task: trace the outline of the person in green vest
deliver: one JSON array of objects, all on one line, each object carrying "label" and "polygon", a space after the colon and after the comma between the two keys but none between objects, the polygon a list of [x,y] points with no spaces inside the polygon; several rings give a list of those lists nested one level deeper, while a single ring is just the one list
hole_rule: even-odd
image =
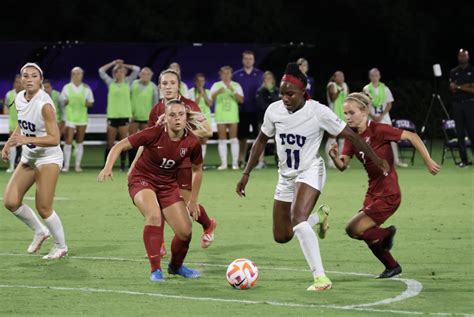
[{"label": "person in green vest", "polygon": [[[371,96],[372,100],[372,104],[369,109],[369,116],[373,121],[390,125],[392,125],[391,119],[389,113],[392,108],[394,100],[393,96],[389,88],[385,84],[380,81],[381,77],[380,71],[376,68],[372,68],[369,72],[370,83],[363,87],[363,92]],[[396,142],[392,142],[391,145],[393,153],[395,165],[399,167],[408,167],[408,164],[402,162],[399,158],[398,146]]]},{"label": "person in green vest", "polygon": [[[99,75],[108,88],[107,105],[107,142],[105,151],[104,162],[106,161],[109,152],[118,137],[120,141],[128,136],[130,119],[132,116],[132,107],[130,95],[132,82],[136,79],[140,71],[140,67],[133,65],[125,64],[123,60],[117,59],[99,68]],[[125,151],[121,153],[120,167],[121,171],[125,171],[125,166],[127,154]],[[112,68],[112,77],[106,73]],[[128,77],[127,73],[130,69],[131,73]]]},{"label": "person in green vest", "polygon": [[[131,135],[148,127],[148,120],[151,109],[159,100],[158,90],[156,84],[151,81],[153,74],[152,70],[148,67],[145,67],[140,70],[139,79],[133,80],[131,87],[132,118],[129,129],[129,134]],[[128,151],[129,167],[133,162],[137,152],[136,148]]]},{"label": "person in green vest", "polygon": [[[187,84],[185,82],[181,81],[180,84],[180,90],[179,92],[181,96],[185,96],[185,97],[189,95],[189,92]],[[179,75],[181,79],[182,77],[180,64],[176,62],[172,62],[168,67],[168,69],[172,69],[176,71]]]},{"label": "person in green vest", "polygon": [[[204,73],[197,73],[194,78],[194,87],[189,90],[188,98],[194,101],[198,104],[199,108],[209,124],[211,123],[211,107],[213,102],[211,95],[210,90],[205,88],[205,84],[206,82]],[[201,144],[203,160],[205,158],[207,147],[207,138],[201,138]]]},{"label": "person in green vest", "polygon": [[[18,117],[16,108],[14,104],[15,99],[17,95],[23,88],[21,80],[21,75],[17,74],[14,79],[13,85],[13,89],[7,92],[4,103],[3,113],[9,116],[9,135],[11,136],[17,127],[18,125]],[[10,150],[9,167],[6,171],[8,173],[12,173],[18,163],[21,156],[21,146],[16,147],[12,147]]]},{"label": "person in green vest", "polygon": [[84,150],[84,144],[83,144],[88,121],[88,108],[92,107],[94,101],[94,97],[92,91],[88,85],[83,82],[84,70],[80,67],[74,67],[71,71],[71,82],[65,85],[62,90],[60,97],[61,104],[64,106],[64,110],[66,123],[65,144],[63,148],[64,156],[64,163],[62,171],[67,172],[69,171],[72,149],[72,145],[74,137],[76,142],[75,147],[76,151],[75,166],[75,172],[82,172],[81,163]]},{"label": "person in green vest", "polygon": [[[341,120],[346,121],[343,108],[343,105],[349,92],[349,88],[345,81],[345,74],[341,71],[336,71],[331,77],[327,86],[327,97],[328,105],[335,113]],[[344,139],[333,137],[335,136],[328,135],[325,148],[327,166],[331,168],[336,168],[333,161],[329,156],[329,152],[333,143],[339,143],[339,150],[341,153],[344,143]]]},{"label": "person in green vest", "polygon": [[229,66],[222,66],[219,72],[221,81],[214,83],[210,90],[211,96],[215,104],[215,120],[217,124],[218,134],[218,150],[221,162],[221,164],[218,168],[218,170],[224,170],[228,168],[227,163],[227,134],[228,132],[231,146],[232,160],[232,167],[235,171],[239,169],[238,161],[239,153],[239,141],[237,137],[239,118],[239,104],[243,103],[244,99],[243,89],[240,84],[232,80],[232,68]]},{"label": "person in green vest", "polygon": [[64,135],[65,131],[65,119],[64,110],[60,102],[60,92],[54,89],[53,85],[49,79],[44,79],[43,82],[43,87],[45,92],[50,96],[53,101],[56,112],[57,121],[60,133],[60,134],[61,139]]}]

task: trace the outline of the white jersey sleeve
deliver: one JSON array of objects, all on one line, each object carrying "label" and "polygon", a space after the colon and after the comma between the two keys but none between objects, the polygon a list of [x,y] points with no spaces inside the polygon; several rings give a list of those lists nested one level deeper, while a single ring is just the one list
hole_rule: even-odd
[{"label": "white jersey sleeve", "polygon": [[326,107],[321,107],[320,110],[320,116],[321,117],[317,118],[320,122],[321,127],[330,134],[334,136],[336,136],[340,134],[347,124],[339,118],[335,113],[328,108]]},{"label": "white jersey sleeve", "polygon": [[385,102],[384,102],[385,104],[389,103],[394,102],[394,99],[390,89],[386,86],[385,87]]},{"label": "white jersey sleeve", "polygon": [[262,134],[263,132],[266,136],[271,137],[275,136],[275,125],[274,121],[272,117],[272,108],[273,103],[265,110],[264,120],[261,128]]}]

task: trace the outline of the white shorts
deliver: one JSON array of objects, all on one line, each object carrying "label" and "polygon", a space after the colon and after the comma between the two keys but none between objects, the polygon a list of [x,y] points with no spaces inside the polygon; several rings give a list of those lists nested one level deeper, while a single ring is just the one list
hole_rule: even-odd
[{"label": "white shorts", "polygon": [[304,183],[308,185],[321,192],[324,186],[326,178],[326,173],[324,161],[321,160],[321,163],[301,173],[297,176],[293,178],[288,178],[281,175],[279,176],[279,180],[277,185],[275,191],[274,199],[279,201],[288,202],[293,202],[295,190],[295,183],[300,182]]},{"label": "white shorts", "polygon": [[78,124],[66,121],[66,127],[75,129],[78,126],[85,126],[88,124],[86,123]]},{"label": "white shorts", "polygon": [[63,167],[63,153],[59,146],[58,147],[46,149],[47,153],[43,153],[39,155],[35,153],[31,153],[23,146],[22,154],[21,158],[21,162],[28,165],[32,167],[38,167],[42,165],[49,164],[54,164],[58,165],[60,169]]}]

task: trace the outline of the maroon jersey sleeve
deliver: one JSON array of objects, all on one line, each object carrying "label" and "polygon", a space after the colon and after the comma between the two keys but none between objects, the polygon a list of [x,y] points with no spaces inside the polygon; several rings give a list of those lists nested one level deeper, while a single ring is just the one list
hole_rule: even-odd
[{"label": "maroon jersey sleeve", "polygon": [[152,126],[136,133],[128,137],[128,139],[133,148],[137,148],[141,146],[146,146],[154,143],[160,136],[163,130],[164,130],[162,126]]},{"label": "maroon jersey sleeve", "polygon": [[200,142],[196,139],[196,143],[195,141],[192,150],[190,154],[190,160],[193,165],[198,165],[203,163],[202,150]]},{"label": "maroon jersey sleeve", "polygon": [[158,104],[151,109],[149,116],[148,122],[148,126],[151,127],[155,126],[158,117],[157,112],[158,108]]},{"label": "maroon jersey sleeve", "polygon": [[341,155],[343,155],[348,156],[352,158],[354,154],[354,148],[352,144],[349,140],[345,139],[343,149]]},{"label": "maroon jersey sleeve", "polygon": [[379,124],[376,126],[376,130],[375,134],[383,136],[383,140],[388,141],[399,141],[403,132],[403,130],[396,128],[386,124]]},{"label": "maroon jersey sleeve", "polygon": [[185,105],[188,109],[189,110],[195,112],[201,112],[201,111],[197,103],[190,99],[184,98],[186,97],[181,97],[180,99]]}]

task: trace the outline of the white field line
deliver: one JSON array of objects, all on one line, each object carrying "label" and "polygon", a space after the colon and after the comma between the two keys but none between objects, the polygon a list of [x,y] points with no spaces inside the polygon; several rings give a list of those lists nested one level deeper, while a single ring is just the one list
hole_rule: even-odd
[{"label": "white field line", "polygon": [[[62,201],[71,200],[70,198],[64,197],[54,197],[54,200],[58,201]],[[27,196],[23,198],[24,200],[33,201],[35,200],[35,197]],[[0,197],[0,201],[3,201],[4,200],[3,197]]]}]

